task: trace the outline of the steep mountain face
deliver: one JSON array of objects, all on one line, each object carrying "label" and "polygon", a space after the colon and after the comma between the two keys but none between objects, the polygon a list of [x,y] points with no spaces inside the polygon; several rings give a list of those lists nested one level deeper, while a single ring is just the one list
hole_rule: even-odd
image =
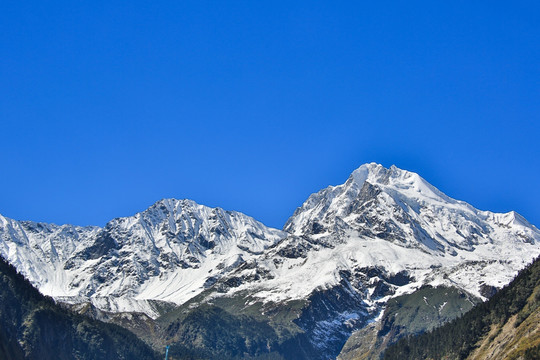
[{"label": "steep mountain face", "polygon": [[[0,218],[0,252],[43,292],[70,303],[91,301],[98,309],[109,311],[141,311],[156,319],[165,300],[182,306],[157,320],[164,332],[159,335],[182,348],[214,342],[204,336],[215,337],[210,321],[200,337],[194,336],[192,328],[186,328],[182,319],[189,319],[190,323],[226,312],[227,324],[239,324],[253,330],[265,327],[265,332],[274,334],[272,342],[264,345],[252,330],[233,336],[235,326],[226,326],[226,332],[235,342],[247,336],[253,341],[248,345],[239,347],[234,356],[274,355],[285,358],[325,359],[336,356],[352,332],[379,318],[388,300],[399,295],[408,294],[425,285],[454,287],[484,299],[511,280],[518,271],[540,253],[540,231],[516,213],[499,214],[477,210],[470,205],[446,196],[416,174],[393,167],[388,169],[376,164],[366,164],[355,170],[344,184],[326,188],[310,196],[285,224],[284,231],[268,228],[243,214],[208,208],[187,200],[163,200],[133,217],[114,219],[104,228],[82,228],[21,222]],[[223,358],[228,349],[212,354],[212,349],[200,348],[198,352],[208,358],[212,355]]]},{"label": "steep mountain face", "polygon": [[45,294],[67,302],[91,302],[100,309],[112,311],[142,311],[153,317],[157,316],[155,301],[166,301],[181,304],[239,265],[256,256],[285,236],[284,232],[268,228],[244,214],[205,207],[192,201],[168,199],[158,202],[145,211],[130,217],[113,219],[103,228],[92,227],[84,228],[66,225],[60,226],[30,222],[18,222],[0,216],[0,254],[5,257]]},{"label": "steep mountain face", "polygon": [[130,332],[120,327],[89,319],[61,308],[50,299],[45,297],[41,294],[9,264],[0,257],[0,358],[8,360],[37,359],[43,360],[74,359],[84,360],[99,359],[155,359],[160,358],[145,344]]}]

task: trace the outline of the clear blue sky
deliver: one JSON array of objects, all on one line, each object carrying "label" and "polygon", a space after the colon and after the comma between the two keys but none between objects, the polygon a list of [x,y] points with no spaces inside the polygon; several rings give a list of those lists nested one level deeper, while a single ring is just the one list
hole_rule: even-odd
[{"label": "clear blue sky", "polygon": [[8,0],[0,2],[0,213],[14,219],[101,226],[114,217],[132,215],[164,197],[189,198],[206,205],[241,211],[271,226],[280,227],[309,194],[327,186],[343,183],[354,168],[371,161],[415,171],[453,198],[464,200],[479,208],[501,212],[516,210],[536,225],[540,225],[540,3],[536,1],[396,1],[390,2],[332,1],[21,1]]}]

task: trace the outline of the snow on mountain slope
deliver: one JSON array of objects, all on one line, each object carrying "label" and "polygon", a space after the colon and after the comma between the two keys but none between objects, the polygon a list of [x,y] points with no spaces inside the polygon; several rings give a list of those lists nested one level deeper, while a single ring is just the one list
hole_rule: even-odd
[{"label": "snow on mountain slope", "polygon": [[[282,231],[269,228],[241,213],[209,208],[187,200],[161,200],[146,210],[131,217],[113,219],[104,228],[20,222],[0,217],[0,254],[8,259],[44,293],[69,302],[91,301],[101,310],[124,311],[141,311],[157,316],[151,301],[160,300],[181,304],[216,284],[220,289],[211,296],[231,296],[242,292],[251,294],[251,300],[268,303],[310,298],[316,293],[336,290],[335,299],[350,295],[351,303],[362,305],[367,313],[375,314],[389,297],[411,291],[425,283],[454,285],[480,296],[488,295],[492,289],[508,283],[518,270],[540,253],[540,231],[515,212],[500,214],[477,210],[467,203],[449,198],[416,174],[393,167],[389,169],[372,163],[355,170],[344,184],[326,188],[310,196],[288,221]],[[342,307],[336,299],[335,308],[346,320],[353,308]]]},{"label": "snow on mountain slope", "polygon": [[[226,278],[235,279],[225,294],[249,293],[252,299],[266,303],[283,303],[291,300],[306,299],[316,293],[344,287],[355,297],[361,298],[367,311],[375,315],[388,298],[410,292],[424,284],[456,286],[484,299],[495,288],[499,288],[508,283],[518,271],[540,254],[540,231],[515,212],[499,214],[478,210],[464,202],[453,199],[445,195],[416,174],[393,167],[388,169],[372,162],[355,170],[343,185],[329,187],[311,195],[287,222],[284,228],[290,235],[247,265],[229,274]],[[264,274],[253,281],[255,274]]]},{"label": "snow on mountain slope", "polygon": [[117,311],[142,311],[151,316],[157,315],[149,300],[161,300],[180,304],[194,296],[240,264],[256,256],[286,236],[282,231],[269,228],[241,213],[206,207],[189,200],[166,199],[156,203],[148,209],[131,217],[113,219],[103,228],[92,227],[83,228],[67,225],[61,226],[27,222],[18,222],[0,216],[0,253],[45,294],[69,302],[81,302],[91,300],[99,309]]},{"label": "snow on mountain slope", "polygon": [[222,278],[202,302],[214,303],[221,297],[241,297],[247,308],[262,303],[262,312],[275,313],[276,308],[283,307],[287,311],[287,303],[294,300],[306,301],[305,308],[298,313],[295,323],[302,328],[315,351],[321,359],[335,356],[351,332],[377,317],[390,297],[412,292],[425,284],[455,286],[484,299],[495,290],[510,282],[518,271],[540,254],[540,231],[515,212],[500,214],[477,210],[467,203],[449,198],[416,174],[393,167],[388,169],[376,164],[366,164],[355,170],[343,185],[329,187],[311,195],[286,223],[284,229],[289,235],[283,240]]},{"label": "snow on mountain slope", "polygon": [[5,258],[38,287],[44,294],[54,294],[62,292],[63,285],[67,280],[67,275],[63,270],[63,263],[72,256],[74,252],[89,245],[91,239],[100,229],[96,227],[81,227],[69,225],[59,225],[23,221],[19,222],[0,215],[0,254]]}]

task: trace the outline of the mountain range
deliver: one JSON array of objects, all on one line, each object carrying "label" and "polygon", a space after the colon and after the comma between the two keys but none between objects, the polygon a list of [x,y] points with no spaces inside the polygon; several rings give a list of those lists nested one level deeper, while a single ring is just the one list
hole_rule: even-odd
[{"label": "mountain range", "polygon": [[[518,272],[540,254],[540,231],[516,212],[502,214],[479,210],[465,202],[448,197],[417,174],[394,167],[387,168],[371,162],[356,169],[342,185],[328,187],[310,196],[291,216],[282,230],[270,228],[242,213],[203,206],[189,200],[163,199],[134,216],[113,219],[102,228],[18,221],[0,216],[0,254],[44,294],[78,309],[90,306],[114,322],[115,314],[138,313],[155,329],[155,335],[146,335],[146,341],[156,347],[174,343],[177,353],[189,351],[195,356],[258,357],[326,359],[336,357],[351,334],[371,323],[381,322],[389,300],[427,287],[456,289],[467,294],[466,298],[485,300],[511,281]],[[226,329],[244,326],[234,339],[244,343],[232,352],[225,351],[232,344],[224,343],[222,352],[210,353],[204,339],[190,337],[195,330],[210,337],[209,323],[203,327],[193,319],[211,318],[228,319]],[[265,328],[266,340],[254,335]]]}]

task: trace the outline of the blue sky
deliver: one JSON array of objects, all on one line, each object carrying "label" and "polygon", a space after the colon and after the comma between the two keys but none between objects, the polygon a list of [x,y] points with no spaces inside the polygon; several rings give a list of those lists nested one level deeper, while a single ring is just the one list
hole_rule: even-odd
[{"label": "blue sky", "polygon": [[114,217],[132,215],[164,197],[189,198],[203,204],[241,211],[271,226],[280,227],[309,194],[327,186],[343,183],[354,168],[371,161],[415,171],[450,196],[464,200],[481,209],[503,212],[515,209],[536,225],[540,225],[540,160],[540,4],[536,1],[369,2],[271,1],[72,2],[5,1],[0,4],[0,151],[2,155],[0,183],[0,213],[14,219],[101,226]]}]

